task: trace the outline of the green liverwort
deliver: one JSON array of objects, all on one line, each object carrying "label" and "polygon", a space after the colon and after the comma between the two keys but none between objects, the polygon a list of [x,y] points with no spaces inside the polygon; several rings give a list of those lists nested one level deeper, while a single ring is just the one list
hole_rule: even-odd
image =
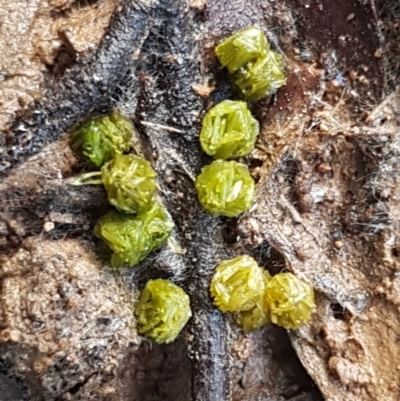
[{"label": "green liverwort", "polygon": [[265,290],[265,283],[262,269],[260,268],[255,260],[249,256],[245,255],[221,262],[217,267],[211,281],[210,292],[214,299],[214,303],[222,312],[237,312],[248,311],[254,308],[260,302]]},{"label": "green liverwort", "polygon": [[257,100],[263,97],[273,94],[278,89],[286,83],[286,80],[283,71],[282,57],[277,53],[271,50],[265,57],[250,63],[246,66],[232,75],[232,81],[236,89],[240,93],[246,98],[253,100]]},{"label": "green liverwort", "polygon": [[214,158],[221,159],[237,158],[248,154],[253,149],[259,130],[259,125],[256,119],[252,115],[245,102],[225,100],[212,108],[205,116],[202,123],[202,129],[200,135],[200,140],[203,151]]},{"label": "green liverwort", "polygon": [[216,54],[222,65],[228,69],[232,83],[239,93],[246,98],[256,100],[274,93],[277,89],[285,84],[284,68],[282,58],[279,54],[271,50],[263,32],[255,26],[242,30],[229,37],[217,46],[216,50]]},{"label": "green liverwort", "polygon": [[152,202],[147,209],[136,216],[112,211],[100,218],[95,228],[95,235],[104,241],[113,252],[110,264],[114,267],[128,266],[132,267],[144,259],[149,253],[162,247],[166,242],[169,237],[174,226],[173,222],[171,221],[165,208],[159,202]]},{"label": "green liverwort", "polygon": [[263,32],[257,27],[254,26],[237,32],[220,43],[216,48],[216,54],[223,66],[226,67],[231,74],[246,66],[250,62],[265,57],[270,48]]},{"label": "green liverwort", "polygon": [[265,302],[268,304],[271,322],[288,329],[294,329],[299,327],[306,322],[310,320],[312,311],[315,305],[313,289],[311,285],[301,280],[291,273],[282,273],[274,276],[267,284],[265,294]]},{"label": "green liverwort", "polygon": [[195,184],[199,200],[205,210],[212,214],[230,217],[234,217],[249,209],[253,202],[255,186],[254,181],[245,165],[232,161],[216,160],[211,164],[203,168],[200,174],[197,178]]},{"label": "green liverwort", "polygon": [[[263,327],[265,324],[270,323],[269,307],[266,301],[264,291],[253,308],[248,310],[235,313],[234,318],[237,324],[246,332],[247,332]],[[262,270],[263,276],[263,280],[266,287],[271,278],[270,274],[266,270]]]},{"label": "green liverwort", "polygon": [[142,293],[138,304],[137,304],[135,312],[137,316],[138,326],[139,333],[143,334],[160,344],[164,343],[168,344],[175,340],[192,315],[189,297],[182,289],[170,281],[161,279],[157,279],[148,281]]},{"label": "green liverwort", "polygon": [[265,309],[262,299],[257,303],[255,307],[247,311],[243,311],[235,314],[234,317],[236,324],[242,328],[244,332],[249,332],[262,327],[268,323],[270,323],[270,319],[268,314]]},{"label": "green liverwort", "polygon": [[71,147],[85,158],[96,167],[100,167],[107,162],[116,156],[122,154],[128,150],[130,145],[131,139],[133,132],[133,126],[130,121],[117,112],[113,112],[111,115],[104,117],[91,120],[80,126],[71,136]]},{"label": "green liverwort", "polygon": [[120,267],[125,265],[133,267],[147,256],[152,251],[152,243],[150,235],[144,229],[142,222],[136,216],[120,213],[116,211],[111,211],[101,217],[96,226],[94,231],[95,235],[104,241],[108,246],[114,252],[111,259],[111,265],[114,267]]},{"label": "green liverwort", "polygon": [[144,227],[146,232],[146,234],[150,236],[152,242],[151,249],[154,250],[158,249],[164,245],[169,237],[174,226],[174,224],[170,218],[164,206],[160,203],[154,200],[148,207],[145,211],[141,212],[138,216]]},{"label": "green liverwort", "polygon": [[108,195],[108,201],[119,210],[129,213],[134,213],[139,212],[147,208],[152,201],[156,190],[156,172],[152,169],[151,165],[148,161],[141,157],[133,155],[117,155],[114,159],[110,161],[102,167],[101,171],[102,181]]}]

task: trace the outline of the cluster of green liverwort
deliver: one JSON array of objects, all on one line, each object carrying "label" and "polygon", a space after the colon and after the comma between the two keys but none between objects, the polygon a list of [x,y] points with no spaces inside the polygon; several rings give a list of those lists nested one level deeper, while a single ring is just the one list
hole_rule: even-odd
[{"label": "cluster of green liverwort", "polygon": [[[72,135],[71,146],[101,171],[86,174],[86,183],[103,183],[110,203],[115,208],[99,219],[94,231],[95,235],[104,241],[113,252],[111,263],[112,267],[128,266],[132,267],[144,259],[149,253],[162,247],[170,235],[174,225],[167,211],[158,198],[155,172],[148,161],[137,155],[128,154],[133,130],[131,122],[115,111],[109,116],[92,120],[79,127]],[[213,107],[204,117],[200,137],[202,150],[216,160],[203,168],[196,180],[195,185],[200,203],[209,214],[231,217],[237,216],[250,208],[254,200],[255,184],[246,165],[231,160],[248,155],[254,147],[259,131],[259,124],[249,110],[245,101],[226,100]],[[210,292],[216,306],[223,312],[231,312],[236,322],[246,331],[257,329],[270,321],[288,329],[297,328],[310,318],[314,303],[313,288],[290,273],[283,273],[272,277],[249,256],[243,255],[233,259],[222,261],[217,267],[211,283]],[[216,54],[221,63],[228,71],[232,84],[241,97],[250,100],[256,100],[269,95],[285,84],[282,59],[280,55],[271,49],[262,31],[254,26],[232,35],[217,46]],[[158,343],[170,343],[177,337],[192,315],[188,295],[178,286],[168,280],[156,279],[147,282],[135,310],[139,332],[151,338]]]}]

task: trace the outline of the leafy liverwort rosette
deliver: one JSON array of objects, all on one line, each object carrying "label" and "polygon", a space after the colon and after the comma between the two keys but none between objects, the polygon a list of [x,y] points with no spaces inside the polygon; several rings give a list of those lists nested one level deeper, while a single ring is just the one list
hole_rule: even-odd
[{"label": "leafy liverwort rosette", "polygon": [[285,76],[283,72],[283,63],[281,55],[271,50],[270,50],[266,56],[250,63],[232,75],[232,82],[237,91],[245,98],[253,100],[257,100],[263,97],[273,94],[278,89],[286,83]]},{"label": "leafy liverwort rosette", "polygon": [[133,132],[133,127],[130,121],[117,112],[113,112],[111,115],[104,117],[91,120],[80,126],[71,136],[71,147],[94,166],[98,168],[116,156],[122,154],[128,150],[130,145],[131,139]]},{"label": "leafy liverwort rosette", "polygon": [[203,120],[200,136],[201,147],[205,153],[218,159],[227,159],[245,156],[253,149],[259,130],[259,125],[256,119],[252,115],[248,108],[246,103],[241,101],[234,101],[226,100],[213,107],[206,115]]},{"label": "leafy liverwort rosette", "polygon": [[249,256],[244,255],[230,260],[223,260],[217,267],[211,281],[210,292],[216,306],[223,312],[232,312],[234,321],[246,332],[260,328],[271,322],[287,329],[297,329],[310,320],[312,312],[315,306],[313,289],[311,285],[301,280],[291,273],[281,273],[271,277],[267,271],[259,267],[256,261]]},{"label": "leafy liverwort rosette", "polygon": [[156,173],[146,159],[135,155],[117,155],[114,159],[110,161],[102,167],[101,172],[102,181],[107,193],[109,202],[119,210],[129,213],[136,213],[145,210],[150,204],[156,191]]},{"label": "leafy liverwort rosette", "polygon": [[150,236],[144,229],[143,223],[135,216],[121,213],[115,211],[111,211],[100,218],[95,228],[94,234],[104,241],[113,252],[110,264],[114,267],[120,267],[124,265],[133,267],[147,256],[152,251],[152,241]]},{"label": "leafy liverwort rosette", "polygon": [[151,250],[156,250],[163,246],[166,242],[170,235],[173,228],[174,228],[174,224],[170,218],[164,206],[156,201],[151,203],[149,207],[143,212],[139,214],[139,218],[143,224],[145,228],[146,233],[150,236],[152,243]]},{"label": "leafy liverwort rosette", "polygon": [[263,97],[270,95],[286,83],[282,57],[276,52],[271,50],[263,32],[258,27],[251,27],[240,31],[229,37],[217,46],[216,50],[216,54],[222,65],[228,69],[232,83],[236,89],[243,97],[253,100],[257,100]]},{"label": "leafy liverwort rosette", "polygon": [[222,261],[217,267],[211,281],[210,292],[214,300],[214,304],[223,312],[237,312],[248,311],[255,307],[260,302],[265,290],[265,285],[263,271],[254,259],[247,255],[243,255],[229,260]]},{"label": "leafy liverwort rosette", "polygon": [[[267,303],[265,297],[265,293],[264,291],[253,308],[248,310],[235,313],[234,318],[235,322],[246,332],[250,332],[251,331],[262,327],[268,323],[270,323],[269,305]],[[270,274],[266,270],[262,269],[263,279],[265,287],[271,278]]]},{"label": "leafy liverwort rosette", "polygon": [[137,317],[138,327],[138,332],[152,339],[157,343],[162,344],[168,344],[175,340],[192,315],[189,297],[182,288],[167,280],[158,279],[148,281],[143,290],[135,311]]},{"label": "leafy liverwort rosette", "polygon": [[228,161],[216,160],[211,164],[203,168],[200,174],[197,178],[195,184],[199,200],[205,210],[214,215],[221,215],[229,217],[234,217],[249,209],[253,202],[255,186],[254,181],[245,165],[232,161]]},{"label": "leafy liverwort rosette", "polygon": [[114,267],[126,266],[133,267],[141,261],[151,252],[160,249],[166,242],[170,235],[174,225],[166,211],[163,205],[155,201],[146,210],[137,215],[126,214],[115,211],[110,211],[99,220],[95,228],[95,235],[104,241],[113,252],[110,264]]},{"label": "leafy liverwort rosette", "polygon": [[296,329],[306,322],[310,320],[313,308],[315,306],[313,289],[311,285],[301,280],[291,273],[282,273],[274,276],[267,284],[265,294],[265,300],[269,307],[269,310],[271,322],[288,329]]},{"label": "leafy liverwort rosette", "polygon": [[231,74],[246,66],[249,63],[259,59],[264,58],[270,49],[270,47],[263,32],[258,28],[253,26],[237,32],[220,43],[216,48],[216,54],[223,66],[226,67]]}]

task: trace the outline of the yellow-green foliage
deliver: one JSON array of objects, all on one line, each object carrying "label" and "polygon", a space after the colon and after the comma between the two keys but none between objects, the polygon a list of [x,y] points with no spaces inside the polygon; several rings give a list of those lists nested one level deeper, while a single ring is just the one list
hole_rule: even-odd
[{"label": "yellow-green foliage", "polygon": [[153,202],[148,209],[136,216],[122,213],[115,211],[111,211],[100,218],[95,228],[95,235],[103,240],[113,252],[110,264],[114,267],[128,266],[132,267],[144,259],[150,252],[158,249],[164,245],[169,236],[174,225],[170,219],[164,207],[157,202]]},{"label": "yellow-green foliage", "polygon": [[231,80],[235,88],[246,98],[256,100],[274,93],[277,89],[286,83],[282,59],[280,55],[271,49],[267,41],[263,32],[255,26],[242,30],[229,37],[217,46],[216,50],[216,54],[222,65],[226,67],[229,71]]},{"label": "yellow-green foliage", "polygon": [[119,210],[129,213],[135,213],[146,209],[151,202],[156,191],[156,173],[147,160],[141,157],[133,155],[118,155],[102,167],[101,174],[103,183],[108,195],[108,201]]},{"label": "yellow-green foliage", "polygon": [[254,181],[245,165],[232,161],[216,160],[211,164],[203,168],[200,175],[197,178],[195,184],[199,200],[205,210],[212,214],[230,217],[234,217],[249,209],[253,202],[255,185]]},{"label": "yellow-green foliage", "polygon": [[287,329],[294,329],[299,327],[311,318],[312,311],[315,305],[313,289],[311,285],[301,280],[291,273],[282,273],[274,276],[267,284],[265,294],[265,301],[269,306],[271,323],[272,322]]},{"label": "yellow-green foliage", "polygon": [[210,290],[211,294],[214,299],[214,303],[221,311],[228,312],[236,312],[247,311],[255,307],[264,292],[265,288],[263,273],[262,269],[258,266],[255,260],[249,256],[245,255],[221,262],[216,269],[211,282]]},{"label": "yellow-green foliage", "polygon": [[266,54],[269,49],[269,45],[263,32],[258,28],[253,26],[239,31],[227,38],[216,47],[216,54],[222,65],[226,67],[231,75],[255,60],[265,57]]},{"label": "yellow-green foliage", "polygon": [[236,323],[246,332],[259,328],[271,322],[287,329],[295,329],[310,320],[312,311],[315,306],[313,288],[307,283],[299,279],[291,273],[284,273],[278,274],[271,278],[270,274],[258,266],[255,260],[249,256],[244,255],[239,257],[221,262],[216,269],[210,285],[210,292],[216,306],[223,312],[234,312],[233,316]]},{"label": "yellow-green foliage", "polygon": [[136,311],[139,332],[152,339],[159,344],[163,343],[167,344],[175,340],[192,315],[189,297],[182,289],[168,280],[157,279],[148,281],[141,295],[139,302],[136,307]]},{"label": "yellow-green foliage", "polygon": [[146,234],[150,236],[152,243],[152,250],[158,249],[164,245],[169,237],[174,226],[173,222],[170,219],[164,206],[157,201],[153,201],[147,209],[139,214],[139,218],[145,228]]},{"label": "yellow-green foliage", "polygon": [[213,107],[205,116],[202,123],[202,129],[200,135],[200,140],[203,151],[214,158],[221,159],[225,159],[236,158],[247,155],[253,149],[259,130],[259,125],[248,109],[246,103],[241,101],[234,101],[226,100]]},{"label": "yellow-green foliage", "polygon": [[[258,300],[254,307],[249,310],[236,313],[234,317],[237,324],[246,332],[248,332],[260,328],[266,324],[270,322],[269,307],[265,299],[265,290]],[[264,282],[265,287],[271,278],[270,274],[265,270],[262,269]]]},{"label": "yellow-green foliage", "polygon": [[113,112],[111,115],[104,117],[91,120],[80,126],[71,136],[71,147],[96,167],[100,167],[107,162],[116,156],[122,154],[128,150],[133,132],[133,127],[130,121],[117,112]]}]

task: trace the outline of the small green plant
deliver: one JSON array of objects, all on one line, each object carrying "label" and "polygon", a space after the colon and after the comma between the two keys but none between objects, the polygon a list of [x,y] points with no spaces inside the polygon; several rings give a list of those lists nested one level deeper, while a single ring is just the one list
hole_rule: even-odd
[{"label": "small green plant", "polygon": [[254,196],[255,185],[254,181],[245,165],[232,161],[216,160],[211,164],[203,168],[200,174],[197,178],[195,184],[199,200],[205,210],[214,215],[221,215],[229,217],[234,217],[249,209],[253,202]]},{"label": "small green plant", "polygon": [[200,140],[203,151],[209,155],[217,159],[225,159],[236,158],[247,155],[253,149],[259,130],[259,126],[258,122],[252,115],[248,108],[246,103],[241,101],[234,101],[226,100],[213,107],[205,116],[202,123],[202,129],[200,135]]},{"label": "small green plant", "polygon": [[213,276],[210,287],[210,292],[216,306],[223,312],[234,312],[233,316],[236,323],[246,332],[259,328],[271,322],[287,329],[295,329],[310,320],[312,311],[315,306],[313,288],[307,283],[299,279],[291,273],[280,273],[271,278],[268,272],[259,267],[255,260],[249,256],[244,255],[239,257],[221,262],[217,267]]},{"label": "small green plant", "polygon": [[313,289],[311,285],[301,280],[291,273],[282,273],[274,276],[267,284],[265,294],[265,302],[269,305],[271,322],[288,329],[296,329],[306,322],[310,320],[313,308],[315,307],[314,294]]},{"label": "small green plant", "polygon": [[108,202],[119,210],[128,213],[136,213],[146,209],[152,200],[156,190],[156,182],[155,178],[157,175],[149,162],[140,156],[130,155],[118,155],[102,167],[101,172],[102,181],[108,195]]},{"label": "small green plant", "polygon": [[95,228],[94,232],[96,236],[104,241],[113,252],[111,260],[111,266],[116,267],[127,266],[132,267],[144,259],[149,253],[162,247],[166,242],[174,226],[163,206],[157,202],[153,202],[148,209],[135,216],[115,211],[111,211],[100,218]]},{"label": "small green plant", "polygon": [[236,312],[247,311],[255,307],[264,292],[265,288],[263,273],[262,269],[258,266],[256,261],[249,256],[245,255],[232,259],[223,261],[217,266],[211,282],[210,290],[211,294],[214,299],[214,303],[221,311],[228,312]]},{"label": "small green plant", "polygon": [[262,299],[256,304],[257,305],[248,311],[244,311],[234,314],[234,319],[237,325],[242,328],[244,332],[249,332],[262,327],[269,323],[270,319],[268,314],[266,305],[263,305]]},{"label": "small green plant", "polygon": [[245,67],[250,63],[262,58],[266,55],[270,48],[263,32],[257,27],[253,26],[239,31],[227,38],[216,47],[216,54],[223,66],[227,68],[230,74],[232,74]]},{"label": "small green plant", "polygon": [[71,134],[71,148],[96,167],[100,167],[107,162],[116,156],[125,153],[129,148],[133,132],[133,126],[130,121],[117,112],[114,112],[108,116],[87,121],[83,124],[75,131]]},{"label": "small green plant", "polygon": [[[269,307],[264,296],[265,290],[256,303],[254,307],[246,311],[239,312],[234,314],[234,319],[237,324],[244,330],[242,331],[248,332],[262,327],[268,323],[270,323]],[[271,278],[270,274],[265,270],[261,268],[265,287]]]},{"label": "small green plant", "polygon": [[123,151],[128,150],[133,128],[132,123],[115,111],[109,116],[89,121],[72,134],[71,145],[83,153],[97,167],[102,166],[100,171],[86,173],[70,181],[71,185],[104,185],[107,192],[109,203],[117,209],[109,212],[100,218],[94,230],[95,235],[104,241],[113,252],[111,263],[112,267],[128,266],[133,267],[145,258],[149,253],[162,247],[169,237],[174,226],[164,206],[154,199],[157,187],[156,180],[157,175],[148,161],[142,157],[130,154],[124,155]]},{"label": "small green plant", "polygon": [[160,248],[167,242],[167,240],[170,236],[171,232],[174,227],[174,224],[170,218],[165,207],[159,202],[153,201],[147,209],[138,216],[144,227],[146,232],[150,236],[152,243],[151,247],[153,251]]},{"label": "small green plant", "polygon": [[137,317],[138,327],[138,331],[160,344],[164,343],[167,344],[175,340],[192,315],[189,298],[182,288],[167,280],[158,279],[148,281],[143,290],[135,311]]},{"label": "small green plant", "polygon": [[216,54],[223,66],[227,68],[233,85],[242,96],[248,99],[257,100],[263,97],[270,95],[286,83],[283,64],[281,55],[271,50],[263,32],[255,26],[242,30],[229,37],[217,46],[216,50]]}]

